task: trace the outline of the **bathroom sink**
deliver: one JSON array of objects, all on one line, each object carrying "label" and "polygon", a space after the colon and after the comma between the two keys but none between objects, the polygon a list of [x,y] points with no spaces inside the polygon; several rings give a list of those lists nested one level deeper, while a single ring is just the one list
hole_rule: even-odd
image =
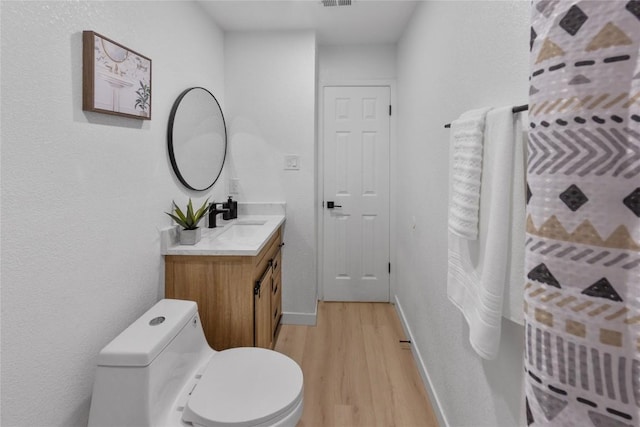
[{"label": "bathroom sink", "polygon": [[255,221],[258,223],[239,223],[237,222],[233,224],[226,230],[216,237],[216,240],[227,243],[246,244],[252,244],[263,239],[264,239],[264,222]]}]

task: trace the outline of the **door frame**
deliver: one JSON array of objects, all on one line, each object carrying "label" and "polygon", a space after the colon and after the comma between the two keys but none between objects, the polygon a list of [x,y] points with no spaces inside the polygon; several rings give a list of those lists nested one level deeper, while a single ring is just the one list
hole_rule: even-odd
[{"label": "door frame", "polygon": [[389,303],[395,302],[397,282],[396,284],[396,249],[397,245],[396,238],[396,221],[397,211],[391,207],[396,206],[397,182],[397,154],[396,129],[398,113],[396,91],[396,79],[366,80],[319,80],[318,87],[317,124],[316,165],[317,170],[316,211],[317,225],[316,229],[317,253],[317,300],[324,300],[324,274],[323,270],[324,264],[324,209],[323,205],[324,191],[324,87],[340,87],[388,87],[390,91],[390,100],[392,107],[392,114],[390,118],[390,130],[389,141],[390,147],[389,168],[389,255],[391,266],[391,273],[389,279]]}]

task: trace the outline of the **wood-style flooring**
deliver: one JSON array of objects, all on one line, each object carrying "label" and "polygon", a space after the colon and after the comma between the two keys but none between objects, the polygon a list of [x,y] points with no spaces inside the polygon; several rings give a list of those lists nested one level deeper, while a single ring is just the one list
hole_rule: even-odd
[{"label": "wood-style flooring", "polygon": [[409,345],[400,343],[405,337],[393,305],[384,303],[358,303],[320,302],[318,306],[317,326],[282,325],[274,349],[293,358],[302,368],[304,376],[304,413],[297,427],[384,426],[403,426],[438,427],[437,421],[415,364]]}]

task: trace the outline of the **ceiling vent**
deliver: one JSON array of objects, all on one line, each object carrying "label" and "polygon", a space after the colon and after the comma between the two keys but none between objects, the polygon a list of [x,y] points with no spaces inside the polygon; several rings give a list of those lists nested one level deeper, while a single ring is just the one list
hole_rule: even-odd
[{"label": "ceiling vent", "polygon": [[351,0],[321,0],[322,4],[326,7],[339,6],[349,6],[353,3],[352,2]]}]

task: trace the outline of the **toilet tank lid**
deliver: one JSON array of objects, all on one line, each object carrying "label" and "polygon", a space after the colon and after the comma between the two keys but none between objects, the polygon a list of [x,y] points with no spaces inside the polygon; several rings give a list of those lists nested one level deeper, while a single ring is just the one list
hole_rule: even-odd
[{"label": "toilet tank lid", "polygon": [[102,366],[148,366],[179,332],[192,318],[197,312],[197,306],[195,302],[182,300],[163,299],[157,303],[108,344],[99,352],[97,365]]}]

